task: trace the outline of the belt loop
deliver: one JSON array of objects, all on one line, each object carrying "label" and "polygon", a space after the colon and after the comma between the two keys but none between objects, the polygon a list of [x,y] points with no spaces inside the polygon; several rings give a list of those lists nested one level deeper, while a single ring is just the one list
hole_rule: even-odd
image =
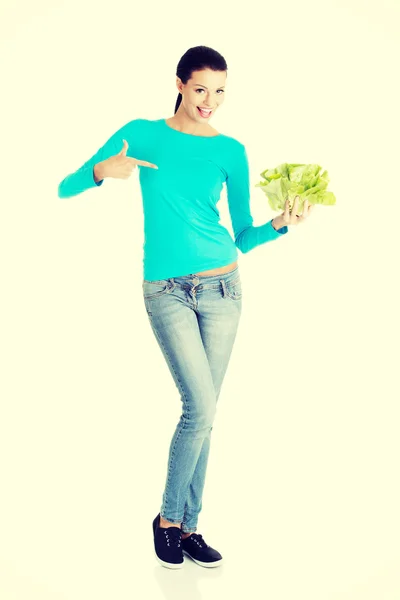
[{"label": "belt loop", "polygon": [[223,293],[223,297],[226,297],[227,294],[226,289],[226,283],[224,279],[220,279],[220,282],[222,286]]},{"label": "belt loop", "polygon": [[168,280],[170,284],[169,289],[172,290],[175,288],[176,284],[173,277],[169,278]]}]

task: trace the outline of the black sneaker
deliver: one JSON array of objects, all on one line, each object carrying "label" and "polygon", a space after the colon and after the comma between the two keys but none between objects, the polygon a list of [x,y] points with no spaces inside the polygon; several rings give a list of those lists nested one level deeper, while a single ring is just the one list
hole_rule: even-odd
[{"label": "black sneaker", "polygon": [[166,528],[160,527],[160,512],[153,521],[153,528],[155,552],[157,558],[161,565],[171,569],[183,567],[184,560],[181,541],[182,533],[181,528],[172,526]]},{"label": "black sneaker", "polygon": [[182,540],[182,546],[183,554],[187,555],[195,562],[201,566],[206,567],[215,567],[220,565],[223,561],[223,559],[220,553],[205,542],[201,534],[191,533],[191,535]]}]

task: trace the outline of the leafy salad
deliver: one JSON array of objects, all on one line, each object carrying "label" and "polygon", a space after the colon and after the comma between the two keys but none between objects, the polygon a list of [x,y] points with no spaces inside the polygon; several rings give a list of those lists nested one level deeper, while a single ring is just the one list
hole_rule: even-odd
[{"label": "leafy salad", "polygon": [[304,202],[307,198],[310,204],[332,205],[336,204],[336,196],[331,192],[326,190],[329,182],[328,172],[326,170],[322,172],[322,167],[316,164],[301,164],[283,163],[272,169],[267,169],[260,174],[265,179],[254,186],[260,187],[267,196],[269,204],[274,211],[284,211],[285,207],[285,202],[289,197],[290,211],[293,207],[295,196],[299,196],[299,213],[302,213],[304,208]]}]

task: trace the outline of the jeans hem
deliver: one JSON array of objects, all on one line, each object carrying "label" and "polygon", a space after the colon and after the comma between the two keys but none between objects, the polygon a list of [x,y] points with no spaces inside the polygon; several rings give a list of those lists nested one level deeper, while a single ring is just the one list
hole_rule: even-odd
[{"label": "jeans hem", "polygon": [[160,516],[165,520],[172,523],[176,524],[180,524],[182,523],[182,519],[180,520],[167,518],[162,512],[160,512]]}]

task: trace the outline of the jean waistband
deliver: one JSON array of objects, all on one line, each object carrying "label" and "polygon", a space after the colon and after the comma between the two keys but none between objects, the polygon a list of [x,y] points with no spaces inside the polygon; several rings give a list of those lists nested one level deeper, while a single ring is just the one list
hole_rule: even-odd
[{"label": "jean waistband", "polygon": [[222,279],[225,281],[231,281],[239,277],[239,266],[236,266],[235,268],[227,272],[214,275],[202,275],[190,274],[182,276],[168,278],[161,280],[152,280],[153,283],[164,283],[166,282],[182,284],[191,284],[195,285],[202,284],[208,284],[219,283]]},{"label": "jean waistband", "polygon": [[179,283],[182,282],[191,282],[196,281],[199,283],[216,283],[223,279],[230,279],[236,275],[237,275],[239,270],[238,266],[231,270],[227,272],[214,275],[202,275],[190,274],[183,276],[178,277],[170,278]]}]

